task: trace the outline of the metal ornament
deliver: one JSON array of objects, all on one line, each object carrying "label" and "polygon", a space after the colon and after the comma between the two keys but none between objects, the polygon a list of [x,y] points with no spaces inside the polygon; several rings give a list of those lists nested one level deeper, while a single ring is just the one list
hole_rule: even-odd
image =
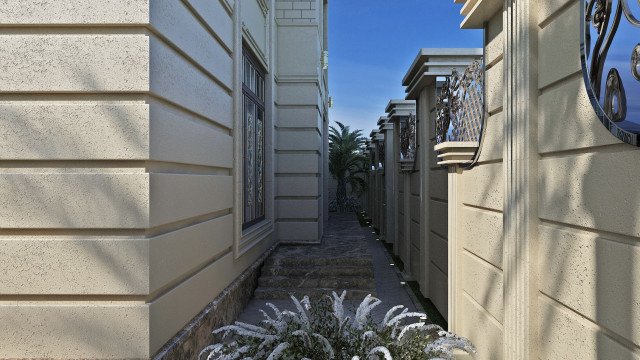
[{"label": "metal ornament", "polygon": [[[583,0],[581,25],[582,39],[581,49],[583,76],[590,99],[598,116],[607,129],[618,138],[628,143],[639,146],[638,137],[640,133],[640,45],[637,39],[640,26],[640,21],[634,14],[628,0]],[[634,8],[640,14],[640,1],[636,1]],[[629,67],[620,65],[628,62]]]},{"label": "metal ornament", "polygon": [[414,114],[410,114],[404,121],[401,121],[400,138],[400,161],[414,161],[417,147],[417,129],[416,118]]},{"label": "metal ornament", "polygon": [[385,145],[384,141],[378,141],[376,142],[378,154],[378,162],[379,160],[378,166],[378,170],[382,170],[384,169],[385,159]]},{"label": "metal ornament", "polygon": [[484,123],[484,70],[480,61],[475,61],[465,69],[463,75],[454,69],[451,76],[447,77],[436,101],[436,140],[438,144],[448,141],[467,142],[480,142]]}]

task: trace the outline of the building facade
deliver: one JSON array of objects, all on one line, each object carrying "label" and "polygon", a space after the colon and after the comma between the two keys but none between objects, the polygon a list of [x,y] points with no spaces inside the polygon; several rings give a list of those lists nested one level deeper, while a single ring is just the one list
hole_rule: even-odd
[{"label": "building facade", "polygon": [[28,1],[0,5],[0,30],[3,44],[0,53],[0,162],[0,320],[0,358],[39,358],[134,359],[194,357],[210,340],[209,331],[239,314],[254,289],[261,262],[277,242],[319,242],[327,210],[325,192],[327,137],[327,1],[236,0]]}]

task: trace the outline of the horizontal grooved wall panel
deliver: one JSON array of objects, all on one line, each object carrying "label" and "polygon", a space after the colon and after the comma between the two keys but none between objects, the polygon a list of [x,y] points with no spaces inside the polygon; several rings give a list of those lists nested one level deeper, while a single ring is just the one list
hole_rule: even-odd
[{"label": "horizontal grooved wall panel", "polygon": [[631,339],[635,344],[640,345],[640,334],[633,330],[640,326],[640,294],[636,291],[640,269],[637,265],[640,260],[640,246],[619,243],[593,233],[563,228],[542,225],[539,230],[541,242],[539,264],[541,291],[578,312],[626,338]]},{"label": "horizontal grooved wall panel", "polygon": [[[228,254],[185,281],[175,288],[149,304],[150,320],[150,341],[151,351],[155,352],[194,317],[224,289],[240,274],[234,267],[232,254]],[[186,297],[190,301],[183,301]]]},{"label": "horizontal grooved wall panel", "polygon": [[221,217],[181,229],[149,239],[150,287],[153,292],[191,271],[232,247],[233,241],[233,215],[226,215]]},{"label": "horizontal grooved wall panel", "polygon": [[461,178],[460,199],[462,203],[482,207],[498,210],[502,211],[503,203],[503,180],[502,163],[496,164],[485,164],[463,172]]},{"label": "horizontal grooved wall panel", "polygon": [[48,294],[59,295],[143,295],[149,293],[149,242],[145,239],[102,236],[84,237],[80,236],[68,237],[23,236],[8,238],[0,238],[0,295],[44,295]]},{"label": "horizontal grooved wall panel", "polygon": [[434,232],[443,237],[448,237],[448,203],[430,200],[429,203],[430,208],[429,213],[429,221],[430,231]]},{"label": "horizontal grooved wall panel", "polygon": [[482,142],[482,146],[478,160],[479,163],[490,161],[502,160],[503,156],[504,130],[504,112],[499,112],[486,119]]},{"label": "horizontal grooved wall panel", "polygon": [[1,302],[0,307],[0,329],[4,334],[0,351],[0,358],[82,358],[95,353],[97,348],[100,354],[109,354],[101,358],[115,359],[132,358],[147,358],[151,356],[148,346],[149,322],[149,308],[143,304],[109,302],[85,304],[81,302],[58,304],[50,302],[23,304],[16,302]]},{"label": "horizontal grooved wall panel", "polygon": [[0,159],[5,160],[123,160],[147,159],[149,155],[149,106],[145,104],[112,103],[108,104],[86,104],[68,101],[55,104],[46,104],[34,102],[0,104],[0,133],[3,140],[0,144]]},{"label": "horizontal grooved wall panel", "polygon": [[188,113],[160,104],[151,103],[151,125],[150,130],[151,144],[150,148],[151,154],[151,159],[156,160],[188,164],[229,168],[233,168],[233,137],[228,133],[217,129]]},{"label": "horizontal grooved wall panel", "polygon": [[233,100],[230,94],[197,68],[172,49],[160,39],[151,36],[150,47],[151,52],[150,59],[150,90],[153,94],[177,104],[228,128],[232,128],[232,110]]},{"label": "horizontal grooved wall panel", "polygon": [[545,71],[539,71],[538,82],[539,88],[543,88],[556,81],[571,74],[581,70],[580,53],[579,1],[575,1],[562,18],[555,21],[539,31],[539,50],[538,58],[539,62],[538,67]]},{"label": "horizontal grooved wall panel", "polygon": [[[576,76],[570,80],[544,92],[539,98],[540,110],[540,117],[538,133],[538,149],[540,153],[547,153],[620,143],[602,124],[598,118],[588,97],[584,81],[581,76]],[[567,121],[573,118],[580,119],[580,121]]]},{"label": "horizontal grooved wall panel", "polygon": [[501,213],[493,212],[467,207],[463,207],[462,211],[460,231],[460,240],[465,249],[490,263],[494,266],[501,269],[503,268],[503,217]]},{"label": "horizontal grooved wall panel", "polygon": [[[589,228],[613,232],[636,237],[640,236],[640,224],[637,220],[640,213],[640,194],[637,190],[637,180],[640,175],[640,149],[629,146],[627,151],[589,153],[576,156],[543,159],[540,164],[539,216],[544,219],[552,220]],[[611,178],[616,178],[616,192],[611,189]],[[622,189],[629,189],[629,191],[619,191]]]},{"label": "horizontal grooved wall panel", "polygon": [[621,359],[640,360],[637,350],[634,351],[616,341],[597,325],[585,319],[559,304],[544,296],[539,296],[539,302],[540,306],[539,329],[545,335],[540,343],[540,359],[545,360],[565,359],[570,360],[599,359]]},{"label": "horizontal grooved wall panel", "polygon": [[500,61],[485,72],[485,76],[487,85],[486,90],[486,108],[489,113],[494,113],[495,111],[503,106],[503,88],[502,84],[504,84],[504,61]]},{"label": "horizontal grooved wall panel", "polygon": [[167,0],[151,1],[151,26],[187,55],[228,87],[233,88],[233,62],[230,55],[206,29],[183,1]]},{"label": "horizontal grooved wall panel", "polygon": [[[470,299],[468,295],[461,294],[461,303],[462,314],[457,315],[461,317],[461,333],[470,339],[477,349],[477,354],[476,359],[481,360],[499,360],[503,359],[503,331],[501,327],[493,317],[477,303]],[[477,330],[482,328],[482,332]]]},{"label": "horizontal grooved wall panel", "polygon": [[637,289],[640,273],[637,267],[640,239],[637,175],[639,149],[622,144],[607,131],[597,117],[589,99],[581,72],[580,51],[580,7],[583,1],[547,0],[538,4],[539,47],[538,60],[540,69],[537,86],[541,89],[539,100],[538,150],[542,155],[539,165],[539,185],[538,212],[542,222],[538,227],[539,253],[536,268],[539,274],[539,294],[540,354],[540,359],[640,359],[640,338],[636,330],[640,324],[640,310]]},{"label": "horizontal grooved wall panel", "polygon": [[448,272],[448,240],[430,231],[429,238],[429,244],[430,260],[433,264],[435,266],[439,268],[439,272],[442,272],[446,279]]},{"label": "horizontal grooved wall panel", "polygon": [[232,208],[233,204],[232,176],[165,174],[152,174],[150,190],[151,196],[151,226],[154,227],[173,222]]},{"label": "horizontal grooved wall panel", "polygon": [[463,273],[462,276],[462,289],[469,295],[499,322],[503,324],[504,320],[503,287],[504,284],[502,272],[493,267],[484,261],[472,255],[466,253],[461,256]]},{"label": "horizontal grooved wall panel", "polygon": [[45,229],[49,228],[78,229],[88,228],[107,229],[120,228],[124,229],[145,228],[149,225],[149,174],[106,174],[66,173],[40,174],[0,174],[0,227],[7,228]]},{"label": "horizontal grooved wall panel", "polygon": [[39,25],[62,24],[75,25],[104,24],[108,25],[123,24],[147,24],[149,20],[149,0],[136,0],[124,2],[120,0],[105,0],[101,1],[89,0],[21,0],[20,7],[3,6],[0,12],[0,25]]},{"label": "horizontal grooved wall panel", "polygon": [[[430,267],[429,278],[429,298],[443,317],[446,319],[448,318],[448,278],[446,272],[446,266],[443,273],[440,268],[436,267],[433,263],[427,265]],[[445,260],[448,254],[444,253]]]},{"label": "horizontal grooved wall panel", "polygon": [[64,34],[60,35],[33,34],[29,35],[0,35],[4,50],[0,54],[0,92],[144,92],[149,90],[149,37],[142,35],[78,35]]},{"label": "horizontal grooved wall panel", "polygon": [[187,2],[196,12],[224,43],[228,48],[233,49],[233,19],[225,10],[221,2],[226,0],[211,1],[207,0],[182,0]]}]

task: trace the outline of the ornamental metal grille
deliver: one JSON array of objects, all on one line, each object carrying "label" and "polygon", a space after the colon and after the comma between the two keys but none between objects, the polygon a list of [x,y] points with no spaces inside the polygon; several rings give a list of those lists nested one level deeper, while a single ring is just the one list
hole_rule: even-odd
[{"label": "ornamental metal grille", "polygon": [[469,142],[479,142],[482,134],[484,119],[484,70],[481,62],[475,61],[461,74],[453,69],[452,75],[447,77],[439,95],[436,100],[436,139],[438,144],[446,141]]},{"label": "ornamental metal grille", "polygon": [[400,161],[414,161],[417,147],[417,128],[416,119],[415,115],[411,114],[406,120],[400,122]]},{"label": "ornamental metal grille", "polygon": [[378,162],[379,160],[378,169],[380,170],[384,169],[385,161],[385,145],[384,140],[382,140],[376,142],[377,149],[378,153]]},{"label": "ornamental metal grille", "polygon": [[244,129],[244,145],[243,156],[244,160],[243,173],[244,200],[243,215],[243,229],[262,221],[265,217],[265,121],[264,74],[260,69],[255,60],[245,51],[243,61],[243,107]]},{"label": "ornamental metal grille", "polygon": [[637,146],[640,145],[637,134],[640,134],[640,57],[640,44],[638,40],[640,22],[633,12],[640,13],[640,1],[630,4],[628,0],[583,0],[582,33],[582,57],[583,73],[589,95],[598,116],[609,131],[622,140]]}]

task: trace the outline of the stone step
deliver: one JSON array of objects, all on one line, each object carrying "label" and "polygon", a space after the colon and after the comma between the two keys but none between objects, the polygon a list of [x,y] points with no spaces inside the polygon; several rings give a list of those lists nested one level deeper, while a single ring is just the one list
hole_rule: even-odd
[{"label": "stone step", "polygon": [[285,267],[294,267],[325,266],[373,266],[373,259],[368,255],[367,257],[310,257],[270,257],[265,262],[266,267],[274,266]]},{"label": "stone step", "polygon": [[[258,287],[255,292],[254,295],[256,299],[265,300],[290,299],[291,294],[302,300],[303,296],[308,296],[312,299],[319,299],[326,295],[331,296],[333,290],[340,294],[343,290],[336,291],[336,289],[326,288],[270,288]],[[369,294],[376,296],[375,289],[364,290],[362,289],[345,289],[347,293],[346,299],[361,301]]]},{"label": "stone step", "polygon": [[305,288],[338,289],[361,289],[366,290],[371,289],[375,289],[375,280],[371,277],[316,277],[304,276],[261,276],[258,281],[260,287],[269,288]]},{"label": "stone step", "polygon": [[326,266],[318,267],[314,266],[308,267],[297,267],[277,266],[274,265],[270,266],[265,266],[262,270],[262,276],[298,276],[301,274],[305,274],[310,277],[323,277],[340,276],[363,277],[374,277],[374,271],[372,266]]}]

